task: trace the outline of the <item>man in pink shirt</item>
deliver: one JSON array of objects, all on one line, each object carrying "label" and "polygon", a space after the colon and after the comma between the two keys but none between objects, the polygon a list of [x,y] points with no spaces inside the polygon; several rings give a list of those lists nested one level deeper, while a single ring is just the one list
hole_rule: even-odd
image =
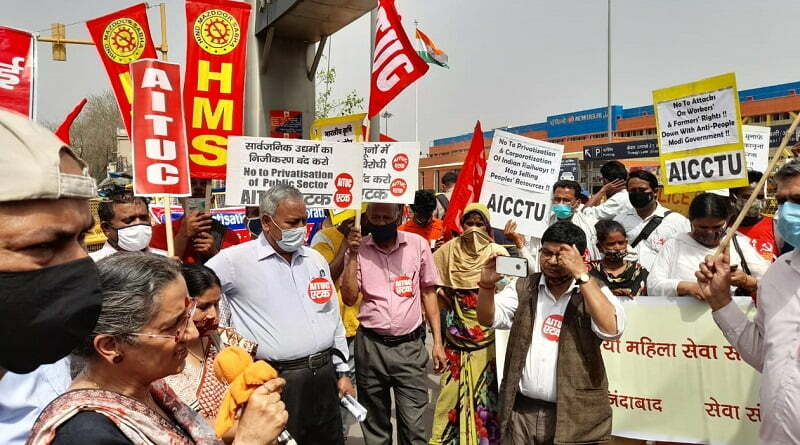
[{"label": "man in pink shirt", "polygon": [[435,292],[439,277],[432,258],[429,242],[418,235],[397,231],[401,213],[398,204],[372,204],[368,205],[366,226],[368,235],[362,240],[360,230],[351,230],[348,239],[348,250],[341,288],[344,304],[353,305],[361,292],[362,300],[359,316],[360,325],[355,340],[356,378],[359,402],[369,411],[362,427],[366,445],[392,445],[391,406],[390,389],[395,392],[399,445],[422,445],[427,443],[423,416],[428,399],[426,380],[426,368],[428,356],[425,346],[425,331],[422,309],[430,325],[434,342],[433,350],[434,370],[441,373],[447,361],[441,339],[439,310]]}]

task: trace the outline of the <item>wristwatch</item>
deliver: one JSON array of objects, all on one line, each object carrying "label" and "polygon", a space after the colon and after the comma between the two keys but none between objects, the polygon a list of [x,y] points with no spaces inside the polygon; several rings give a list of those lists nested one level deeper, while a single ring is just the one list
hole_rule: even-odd
[{"label": "wristwatch", "polygon": [[584,272],[576,278],[575,279],[577,285],[582,285],[588,283],[590,279],[590,275],[586,272]]}]

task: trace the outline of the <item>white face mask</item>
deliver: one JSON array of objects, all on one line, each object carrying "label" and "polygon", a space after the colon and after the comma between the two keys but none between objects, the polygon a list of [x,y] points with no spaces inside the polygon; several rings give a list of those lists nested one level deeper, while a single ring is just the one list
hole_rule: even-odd
[{"label": "white face mask", "polygon": [[282,229],[272,220],[272,224],[281,231],[282,238],[275,241],[280,249],[286,252],[294,252],[300,249],[305,242],[306,230],[305,226],[291,229]]},{"label": "white face mask", "polygon": [[145,224],[139,224],[118,229],[116,229],[118,237],[117,245],[121,250],[133,252],[143,250],[149,245],[152,234],[152,226]]}]

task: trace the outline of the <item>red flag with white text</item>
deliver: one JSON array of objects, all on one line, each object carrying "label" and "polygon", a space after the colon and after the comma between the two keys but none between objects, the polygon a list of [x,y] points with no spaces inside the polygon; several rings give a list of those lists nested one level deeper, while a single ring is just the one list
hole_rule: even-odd
[{"label": "red flag with white text", "polygon": [[32,118],[34,113],[35,45],[32,34],[21,30],[0,26],[0,107],[17,112]]},{"label": "red flag with white text", "polygon": [[131,114],[132,86],[130,77],[129,64],[140,59],[157,57],[156,50],[151,37],[147,14],[147,6],[144,2],[113,13],[87,21],[86,25],[92,40],[104,65],[117,101],[129,137],[131,132]]},{"label": "red flag with white text", "polygon": [[134,96],[132,130],[131,134],[134,194],[142,196],[168,195],[177,196],[190,196],[189,165],[185,126],[183,113],[180,65],[151,59],[143,59],[130,64],[131,77]]},{"label": "red flag with white text", "polygon": [[463,232],[461,221],[464,209],[467,205],[478,201],[480,196],[487,164],[483,133],[479,120],[476,124],[470,148],[453,190],[446,213],[443,219],[445,233],[447,237],[454,231],[459,233]]},{"label": "red flag with white text", "polygon": [[376,115],[403,90],[425,74],[429,68],[428,64],[421,58],[414,48],[404,30],[393,0],[379,0],[376,28],[374,57],[372,67],[368,118]]}]

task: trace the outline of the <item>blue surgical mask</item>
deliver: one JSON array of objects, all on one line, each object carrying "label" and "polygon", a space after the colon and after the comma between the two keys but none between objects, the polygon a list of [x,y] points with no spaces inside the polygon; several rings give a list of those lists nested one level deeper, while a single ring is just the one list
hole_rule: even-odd
[{"label": "blue surgical mask", "polygon": [[273,225],[280,230],[282,235],[281,239],[276,240],[278,247],[285,252],[294,252],[300,249],[305,242],[306,231],[306,227],[301,227],[289,229],[280,229],[274,221],[272,221]]},{"label": "blue surgical mask", "polygon": [[573,214],[573,209],[571,205],[567,204],[553,204],[552,207],[552,211],[556,216],[557,218],[562,220],[571,218]]},{"label": "blue surgical mask", "polygon": [[791,202],[785,202],[779,206],[776,218],[776,225],[779,233],[783,239],[796,248],[800,248],[800,204],[796,204]]}]

